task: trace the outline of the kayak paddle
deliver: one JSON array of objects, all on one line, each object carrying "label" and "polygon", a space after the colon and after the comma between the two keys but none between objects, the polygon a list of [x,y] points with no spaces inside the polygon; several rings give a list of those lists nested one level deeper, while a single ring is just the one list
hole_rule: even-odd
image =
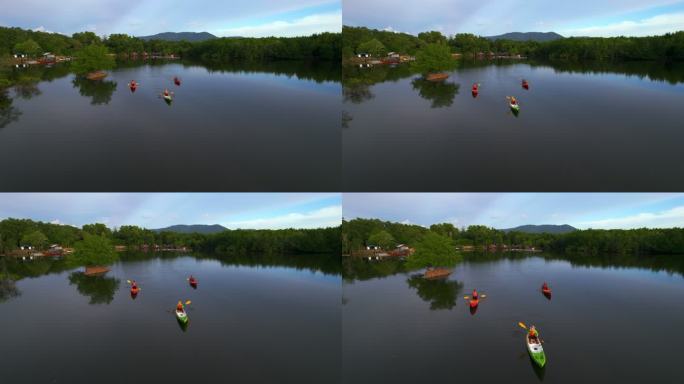
[{"label": "kayak paddle", "polygon": [[527,330],[527,328],[524,323],[520,322],[517,324],[522,328]]}]

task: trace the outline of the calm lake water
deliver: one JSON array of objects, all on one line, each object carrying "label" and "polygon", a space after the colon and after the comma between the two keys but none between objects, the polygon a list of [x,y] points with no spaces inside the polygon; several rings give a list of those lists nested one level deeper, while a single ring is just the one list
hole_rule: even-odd
[{"label": "calm lake water", "polygon": [[[442,84],[423,81],[405,65],[367,68],[345,67],[343,81],[343,187],[345,191],[481,191],[485,190],[530,191],[575,191],[684,190],[684,153],[680,145],[684,140],[682,125],[684,118],[684,65],[668,65],[656,63],[590,64],[535,64],[516,61],[496,63],[461,63]],[[511,111],[505,96],[517,96],[521,108],[517,118]],[[477,98],[470,95],[473,82],[482,85]],[[522,78],[529,80],[529,91],[521,87]]]},{"label": "calm lake water", "polygon": [[[264,64],[226,65],[215,67],[179,62],[165,63],[123,63],[101,82],[76,79],[65,64],[52,68],[0,69],[0,77],[17,85],[0,92],[0,164],[0,188],[4,191],[40,190],[45,191],[279,191],[331,191],[340,189],[341,150],[340,127],[340,64],[291,62]],[[173,102],[168,106],[160,96],[165,87],[175,93]],[[141,86],[131,93],[128,84],[134,78]],[[173,85],[174,76],[181,77],[181,86]]]},{"label": "calm lake water", "polygon": [[[340,304],[341,284],[339,256],[309,256],[234,258],[211,256],[175,255],[131,256],[114,265],[103,278],[89,278],[59,262],[43,261],[19,262],[0,260],[1,287],[0,304],[3,354],[0,365],[4,383],[106,383],[142,382],[265,383],[336,383],[340,378],[341,324]],[[190,325],[183,331],[172,312],[178,300],[192,300],[187,310]],[[142,290],[135,299],[131,298],[126,279],[137,279]],[[193,290],[185,280],[191,272],[199,280],[198,288]]]},{"label": "calm lake water", "polygon": [[[684,277],[684,258],[680,256],[645,259],[607,257],[583,258],[572,261],[540,255],[475,257],[459,265],[446,281],[426,281],[403,269],[399,262],[345,262],[343,290],[343,383],[416,383],[420,382],[511,383],[678,383],[682,381],[681,346],[684,342]],[[528,355],[524,341],[525,331],[518,326],[518,322],[537,325],[544,343],[548,363],[544,369],[536,369]],[[474,288],[486,295],[473,315],[463,297]],[[550,300],[541,294],[540,287],[545,279],[553,290]]]}]

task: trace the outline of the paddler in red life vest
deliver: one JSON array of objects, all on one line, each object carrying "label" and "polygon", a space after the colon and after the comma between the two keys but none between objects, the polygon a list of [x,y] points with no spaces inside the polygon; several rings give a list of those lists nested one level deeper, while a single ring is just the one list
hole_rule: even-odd
[{"label": "paddler in red life vest", "polygon": [[473,93],[477,93],[479,91],[479,87],[477,83],[476,83],[472,85],[472,91]]},{"label": "paddler in red life vest", "polygon": [[169,89],[165,89],[163,94],[165,98],[166,97],[169,97],[170,95],[169,91],[167,90]]},{"label": "paddler in red life vest", "polygon": [[530,86],[529,85],[527,81],[528,80],[523,79],[522,82],[522,87],[526,89]]},{"label": "paddler in red life vest", "polygon": [[184,312],[184,308],[182,303],[180,300],[177,305],[177,309],[175,309],[179,312]]},{"label": "paddler in red life vest", "polygon": [[137,284],[135,280],[133,280],[131,284],[131,288],[132,290],[136,290],[138,289]]},{"label": "paddler in red life vest", "polygon": [[529,330],[528,334],[529,336],[532,340],[537,340],[538,342],[538,333],[535,326],[533,325],[532,325]]},{"label": "paddler in red life vest", "polygon": [[509,101],[510,99],[510,104],[513,105],[517,105],[517,100],[514,96],[510,96]]},{"label": "paddler in red life vest", "polygon": [[544,282],[542,288],[542,290],[546,291],[550,290],[549,289],[547,282]]},{"label": "paddler in red life vest", "polygon": [[474,290],[473,288],[472,295],[473,300],[478,300],[478,293],[475,288]]}]

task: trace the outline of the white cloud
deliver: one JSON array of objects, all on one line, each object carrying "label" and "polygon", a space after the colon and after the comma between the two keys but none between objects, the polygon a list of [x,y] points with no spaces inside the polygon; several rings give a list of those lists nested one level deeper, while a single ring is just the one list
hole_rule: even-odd
[{"label": "white cloud", "polygon": [[668,210],[652,213],[640,213],[628,216],[583,222],[579,223],[579,227],[584,228],[607,229],[624,229],[648,227],[649,228],[661,228],[684,227],[684,206],[678,206]]},{"label": "white cloud", "polygon": [[570,36],[593,36],[600,37],[623,36],[640,36],[659,35],[677,31],[684,30],[684,12],[675,13],[659,15],[644,19],[635,21],[624,21],[601,26],[595,26],[566,30],[559,32],[563,35]]},{"label": "white cloud", "polygon": [[223,224],[226,227],[232,229],[274,229],[297,228],[316,228],[340,226],[342,217],[342,205],[336,205],[322,208],[313,211],[302,213],[291,213],[278,216],[238,221],[230,221]]},{"label": "white cloud", "polygon": [[409,219],[405,219],[403,220],[399,223],[406,225],[410,225],[411,223]]},{"label": "white cloud", "polygon": [[341,11],[336,12],[310,15],[302,18],[289,21],[276,21],[264,24],[224,29],[218,31],[218,35],[227,36],[261,37],[278,36],[285,37],[306,36],[323,32],[341,32],[342,16]]},{"label": "white cloud", "polygon": [[63,223],[58,219],[52,219],[54,220],[50,221],[50,224],[60,225]]}]

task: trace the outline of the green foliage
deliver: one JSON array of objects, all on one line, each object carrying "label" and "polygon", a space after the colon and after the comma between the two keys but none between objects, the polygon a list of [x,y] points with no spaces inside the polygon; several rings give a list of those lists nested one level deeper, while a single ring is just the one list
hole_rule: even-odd
[{"label": "green foliage", "polygon": [[82,227],[82,232],[92,235],[100,236],[109,238],[112,234],[111,230],[104,224],[100,223],[95,223],[93,224],[87,224]]},{"label": "green foliage", "polygon": [[462,257],[456,251],[452,240],[446,237],[433,232],[429,232],[414,245],[416,250],[407,260],[407,268],[414,269],[428,267],[451,267],[461,261]]},{"label": "green foliage", "polygon": [[447,42],[447,38],[439,32],[437,31],[430,31],[428,32],[422,32],[418,34],[418,38],[423,41],[427,44],[444,44]]},{"label": "green foliage", "polygon": [[359,53],[368,53],[374,56],[378,57],[386,55],[388,51],[384,45],[378,40],[375,38],[362,43],[356,48]]},{"label": "green foliage", "polygon": [[432,43],[419,50],[416,55],[416,61],[412,63],[412,66],[419,72],[425,75],[430,73],[443,71],[455,68],[455,63],[451,55],[450,49],[447,45]]},{"label": "green foliage", "polygon": [[29,245],[34,247],[38,249],[45,249],[48,244],[49,239],[39,230],[37,230],[27,233],[22,237],[21,242],[24,245]]},{"label": "green foliage", "polygon": [[95,266],[100,266],[109,265],[115,262],[118,258],[118,256],[111,241],[107,238],[102,236],[88,234],[87,232],[83,232],[83,240],[76,243],[74,247],[75,251],[71,257],[73,263],[78,265]]},{"label": "green foliage", "polygon": [[[349,253],[365,248],[365,241],[371,234],[379,229],[384,229],[399,242],[415,246],[418,252],[419,241],[428,233],[439,235],[457,245],[466,246],[473,246],[477,249],[483,249],[491,245],[506,245],[510,247],[531,247],[561,253],[585,254],[589,255],[610,254],[684,254],[684,228],[613,230],[579,230],[564,234],[507,232],[481,225],[474,225],[458,230],[448,223],[432,225],[429,230],[417,226],[386,222],[370,219],[357,219],[350,221],[344,221],[342,227],[343,253]],[[412,236],[405,235],[412,232]]]},{"label": "green foliage", "polygon": [[76,52],[76,58],[71,66],[74,72],[81,75],[86,74],[93,71],[110,69],[114,67],[116,63],[114,58],[110,56],[106,47],[102,45],[89,45]]},{"label": "green foliage", "polygon": [[72,34],[72,38],[75,42],[76,49],[81,49],[88,46],[93,45],[101,45],[102,41],[94,32],[84,31],[85,32],[80,32]]},{"label": "green foliage", "polygon": [[41,46],[32,39],[28,39],[26,40],[15,44],[14,49],[15,53],[21,53],[26,54],[30,57],[35,57],[41,53]]},{"label": "green foliage", "polygon": [[245,60],[249,61],[272,60],[324,60],[339,61],[341,57],[341,35],[337,33],[322,33],[304,37],[293,37],[289,38],[279,37],[257,38],[222,38],[209,40],[192,44],[190,49],[186,52],[186,57],[206,61],[236,61]]},{"label": "green foliage", "polygon": [[387,31],[380,31],[363,27],[355,27],[343,26],[342,39],[342,51],[345,58],[349,58],[355,54],[364,52],[359,46],[363,43],[373,40],[377,40],[385,47],[387,51],[391,51],[410,54],[414,54],[419,48],[425,45],[425,42],[415,36],[404,33],[398,33]]},{"label": "green foliage", "polygon": [[368,239],[368,245],[377,245],[384,249],[389,249],[393,248],[396,244],[395,240],[390,233],[384,230],[378,230],[370,235]]}]

